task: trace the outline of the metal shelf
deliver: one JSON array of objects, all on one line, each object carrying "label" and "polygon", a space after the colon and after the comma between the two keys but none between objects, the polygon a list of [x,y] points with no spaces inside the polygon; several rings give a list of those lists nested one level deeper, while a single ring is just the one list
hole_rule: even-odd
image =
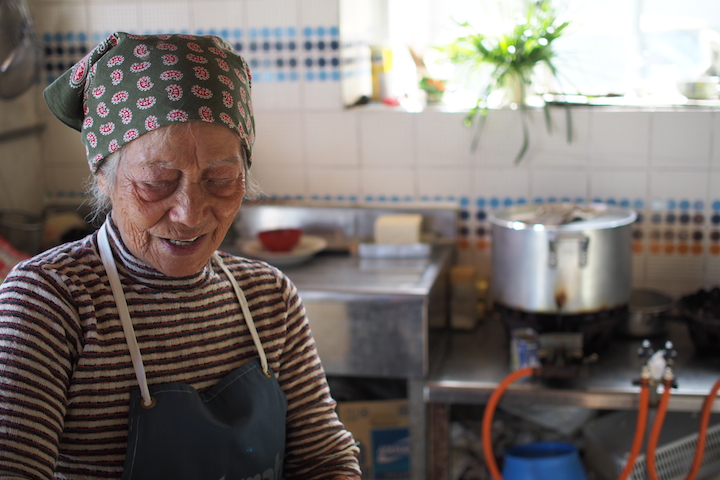
[{"label": "metal shelf", "polygon": [[44,124],[38,124],[7,131],[3,132],[0,132],[0,143],[8,141],[14,141],[26,137],[26,136],[38,134],[43,132],[45,128]]}]

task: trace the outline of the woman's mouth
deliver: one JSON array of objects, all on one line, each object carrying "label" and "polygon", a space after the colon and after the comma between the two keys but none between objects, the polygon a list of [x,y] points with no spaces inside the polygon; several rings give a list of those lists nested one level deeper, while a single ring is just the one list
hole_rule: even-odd
[{"label": "woman's mouth", "polygon": [[183,240],[169,239],[165,239],[165,240],[174,245],[179,246],[188,246],[193,244],[200,236],[198,236],[191,239]]}]

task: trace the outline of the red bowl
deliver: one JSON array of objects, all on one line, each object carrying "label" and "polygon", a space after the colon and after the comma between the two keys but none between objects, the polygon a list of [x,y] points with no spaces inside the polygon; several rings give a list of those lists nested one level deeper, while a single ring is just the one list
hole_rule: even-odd
[{"label": "red bowl", "polygon": [[291,251],[298,243],[302,234],[302,229],[298,228],[285,228],[283,229],[279,229],[264,231],[258,233],[258,238],[261,244],[268,250],[274,252],[284,252]]}]

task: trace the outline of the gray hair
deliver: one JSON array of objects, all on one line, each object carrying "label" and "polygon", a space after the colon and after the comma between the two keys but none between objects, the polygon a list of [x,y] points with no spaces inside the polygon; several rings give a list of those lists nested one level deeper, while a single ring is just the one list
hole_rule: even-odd
[{"label": "gray hair", "polygon": [[[124,154],[127,144],[118,150],[107,156],[94,175],[89,178],[85,186],[86,195],[90,206],[89,222],[96,225],[101,224],[107,214],[111,211],[112,207],[110,196],[102,192],[99,185],[99,177],[101,176],[105,179],[107,191],[114,191],[118,166]],[[259,185],[250,172],[247,153],[243,147],[242,151],[244,162],[245,186],[245,200],[252,200],[261,197],[263,193]],[[186,124],[176,124],[159,129],[155,132],[158,137],[158,141],[162,144],[168,141],[170,130],[178,128]]]}]

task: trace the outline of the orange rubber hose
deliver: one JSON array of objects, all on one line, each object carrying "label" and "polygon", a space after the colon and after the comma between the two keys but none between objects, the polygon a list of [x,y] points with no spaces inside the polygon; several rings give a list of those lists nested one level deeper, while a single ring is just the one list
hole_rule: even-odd
[{"label": "orange rubber hose", "polygon": [[669,401],[670,393],[672,386],[672,380],[663,380],[664,390],[656,414],[646,449],[646,460],[647,472],[650,480],[659,480],[656,469],[656,462],[655,453],[666,414]]},{"label": "orange rubber hose", "polygon": [[527,367],[513,372],[506,377],[501,382],[491,395],[484,411],[482,427],[482,443],[484,456],[487,467],[494,480],[503,480],[494,457],[494,453],[492,447],[492,423],[495,410],[499,402],[500,398],[504,393],[508,386],[520,378],[535,374],[538,370],[532,367]]},{"label": "orange rubber hose", "polygon": [[634,439],[631,448],[629,456],[625,466],[617,480],[626,480],[634,468],[637,457],[642,447],[647,422],[647,418],[649,407],[649,383],[647,379],[641,379],[640,386],[639,406]]},{"label": "orange rubber hose", "polygon": [[691,469],[686,480],[694,480],[700,468],[704,453],[708,425],[714,401],[720,388],[720,379],[713,386],[709,394],[705,399],[703,407],[695,454]]}]

